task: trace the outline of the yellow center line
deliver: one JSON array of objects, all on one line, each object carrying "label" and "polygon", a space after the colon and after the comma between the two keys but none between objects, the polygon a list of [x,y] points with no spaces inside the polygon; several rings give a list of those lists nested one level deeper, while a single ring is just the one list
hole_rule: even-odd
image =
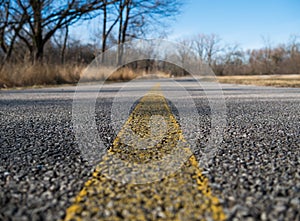
[{"label": "yellow center line", "polygon": [[[171,111],[166,100],[161,93],[159,85],[155,87],[140,100],[117,136],[107,154],[97,166],[91,177],[86,183],[74,200],[73,204],[66,210],[65,220],[165,220],[226,220],[225,215],[217,197],[213,195],[208,183],[208,178],[203,175],[196,159],[183,136],[180,126]],[[164,172],[161,168],[171,171],[172,167],[179,168],[169,173]],[[134,175],[121,180],[130,174]],[[144,182],[133,182],[138,180]]]}]

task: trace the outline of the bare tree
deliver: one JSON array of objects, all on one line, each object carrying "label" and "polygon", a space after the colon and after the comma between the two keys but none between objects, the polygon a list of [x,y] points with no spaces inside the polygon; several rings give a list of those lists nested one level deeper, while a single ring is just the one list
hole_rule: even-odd
[{"label": "bare tree", "polygon": [[238,44],[230,44],[223,47],[222,48],[222,53],[219,54],[215,59],[214,66],[213,64],[213,69],[217,75],[228,75],[243,74],[243,67],[242,67],[245,62],[245,54],[239,46]]},{"label": "bare tree", "polygon": [[53,39],[55,43],[60,49],[60,60],[61,64],[64,64],[65,62],[65,57],[67,48],[67,44],[69,36],[69,26],[67,25],[65,25],[64,29],[60,29],[60,31],[55,35],[54,35]]},{"label": "bare tree", "polygon": [[15,18],[15,23],[20,23],[20,18],[25,15],[25,22],[21,30],[16,34],[26,45],[31,53],[32,57],[35,62],[41,62],[43,58],[44,50],[45,45],[56,32],[60,29],[73,24],[79,20],[79,19],[90,18],[97,15],[92,13],[102,8],[103,4],[103,0],[85,0],[87,1],[73,0],[60,1],[50,0],[11,0],[10,3],[13,7],[10,8],[9,14]]},{"label": "bare tree", "polygon": [[23,27],[26,21],[26,15],[22,14],[16,14],[10,13],[15,10],[13,2],[9,0],[0,0],[0,47],[5,56],[4,55],[3,63],[9,60],[11,57],[16,40],[19,33]]},{"label": "bare tree", "polygon": [[262,63],[263,61],[264,67],[264,74],[270,74],[274,72],[274,68],[272,60],[272,44],[271,40],[269,36],[262,36],[262,39],[264,44],[264,48],[261,52],[263,57]]},{"label": "bare tree", "polygon": [[193,47],[199,59],[201,59],[203,61],[207,62],[207,64],[211,66],[213,61],[213,60],[219,51],[220,52],[222,49],[220,43],[221,43],[221,39],[218,35],[214,34],[208,34],[210,35],[204,34],[199,34],[195,36],[194,36],[192,40],[193,44]]},{"label": "bare tree", "polygon": [[69,26],[67,25],[65,26],[65,30],[63,44],[61,51],[61,64],[64,64],[65,62],[65,54],[67,46],[68,37],[69,33]]},{"label": "bare tree", "polygon": [[112,19],[109,19],[109,15],[113,15],[114,14],[115,6],[116,5],[112,4],[106,0],[103,0],[103,10],[102,29],[102,40],[101,44],[102,62],[105,62],[105,51],[107,46],[107,42],[108,38],[112,31],[115,26],[119,20],[121,14],[115,14]]},{"label": "bare tree", "polygon": [[221,39],[218,35],[214,34],[212,34],[204,36],[205,46],[205,48],[207,60],[208,65],[212,65],[213,58],[217,55],[217,53],[221,51],[221,49],[220,45]]},{"label": "bare tree", "polygon": [[190,58],[193,45],[191,40],[187,39],[181,39],[183,40],[179,40],[179,44],[177,49],[177,53],[179,57],[179,59],[182,65],[186,64],[187,60],[192,59]]},{"label": "bare tree", "polygon": [[[118,64],[120,64],[122,60],[123,53],[123,49],[121,45],[125,43],[129,38],[133,38],[146,37],[149,33],[153,33],[151,29],[151,28],[155,28],[157,30],[153,32],[158,33],[161,29],[158,27],[165,27],[167,19],[172,18],[180,12],[181,0],[119,0],[117,9],[118,11],[118,25],[118,46],[119,44],[117,59]],[[161,21],[164,20],[164,22]]]},{"label": "bare tree", "polygon": [[294,73],[292,74],[300,73],[300,36],[294,34],[290,36],[289,42],[287,48],[287,52],[288,50],[290,61],[288,62],[291,70],[290,72]]},{"label": "bare tree", "polygon": [[200,60],[203,61],[205,60],[206,53],[205,50],[205,35],[201,34],[197,34],[199,35],[195,35],[192,39],[192,42],[193,48],[195,51],[195,52]]}]

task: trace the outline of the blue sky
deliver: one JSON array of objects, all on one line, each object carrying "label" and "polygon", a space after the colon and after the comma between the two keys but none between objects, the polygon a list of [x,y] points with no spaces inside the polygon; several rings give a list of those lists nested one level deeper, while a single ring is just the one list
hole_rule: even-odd
[{"label": "blue sky", "polygon": [[[238,43],[243,49],[264,47],[262,36],[268,38],[274,45],[288,42],[290,34],[295,34],[300,35],[300,0],[183,0],[185,3],[182,14],[178,16],[174,22],[170,24],[170,31],[168,39],[172,40],[176,40],[202,33],[207,34],[214,33],[220,36],[225,44]],[[98,26],[99,19],[94,21],[75,26],[71,30],[71,34],[76,38],[84,41],[88,40],[88,34],[95,32],[93,29]]]},{"label": "blue sky", "polygon": [[169,38],[172,39],[181,38],[200,33],[217,33],[225,42],[232,43],[239,43],[242,48],[257,48],[263,46],[262,36],[269,38],[273,44],[283,43],[288,41],[290,34],[300,34],[300,0],[187,0],[182,14],[177,19],[172,26],[173,31]]}]

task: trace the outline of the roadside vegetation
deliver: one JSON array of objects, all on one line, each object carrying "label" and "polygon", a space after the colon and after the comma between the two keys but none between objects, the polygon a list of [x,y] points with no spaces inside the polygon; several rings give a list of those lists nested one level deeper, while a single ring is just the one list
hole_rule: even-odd
[{"label": "roadside vegetation", "polygon": [[[167,28],[175,19],[180,12],[184,1],[180,0],[88,0],[84,1],[70,0],[58,2],[54,0],[24,1],[14,0],[0,0],[0,88],[38,85],[73,84],[78,82],[88,65],[98,56],[114,45],[118,45],[117,49],[109,57],[101,56],[101,62],[112,61],[117,64],[121,64],[123,59],[127,56],[121,45],[133,39],[146,38],[167,37]],[[173,53],[182,61],[206,62],[218,77],[219,82],[281,86],[299,86],[300,64],[300,35],[291,35],[289,41],[278,45],[272,44],[271,38],[263,37],[264,48],[243,50],[238,44],[231,44],[223,41],[221,37],[215,34],[206,34],[202,33],[185,38],[176,40],[183,46]],[[130,80],[137,77],[145,77],[150,74],[154,74],[158,77],[173,77],[184,76],[189,73],[173,65],[158,61],[139,61],[122,67],[110,76],[107,80],[116,81]],[[92,19],[97,19],[99,26],[87,35],[92,40],[88,43],[80,41],[70,34],[70,28],[80,22],[84,22]],[[84,81],[104,80],[113,70],[103,69],[90,74]]]},{"label": "roadside vegetation", "polygon": [[296,87],[300,88],[300,75],[249,75],[239,75],[235,76],[217,76],[217,80],[221,83],[240,84],[251,85],[264,86],[285,87]]}]

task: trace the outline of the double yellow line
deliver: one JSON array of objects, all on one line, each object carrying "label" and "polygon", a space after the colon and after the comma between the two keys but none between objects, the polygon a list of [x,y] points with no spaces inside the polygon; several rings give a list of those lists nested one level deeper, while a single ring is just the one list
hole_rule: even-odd
[{"label": "double yellow line", "polygon": [[107,154],[100,163],[66,212],[65,220],[151,220],[225,220],[225,215],[217,197],[213,196],[208,184],[208,179],[203,175],[196,159],[184,138],[180,127],[161,92],[159,86],[155,86],[151,91],[142,98],[138,103],[114,141]]}]

